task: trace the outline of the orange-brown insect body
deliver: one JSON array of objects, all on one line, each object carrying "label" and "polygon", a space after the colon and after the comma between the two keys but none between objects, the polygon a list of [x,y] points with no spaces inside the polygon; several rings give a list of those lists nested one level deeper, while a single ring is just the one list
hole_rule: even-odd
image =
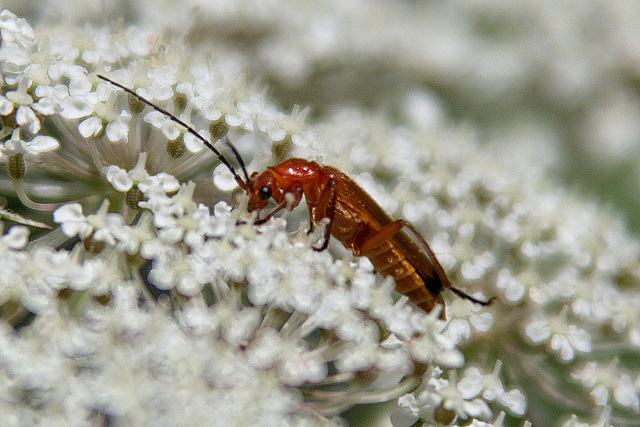
[{"label": "orange-brown insect body", "polygon": [[[397,291],[405,295],[422,310],[429,312],[438,304],[445,305],[441,293],[446,287],[461,297],[482,305],[488,305],[495,297],[487,301],[478,300],[452,286],[434,254],[420,233],[406,220],[392,220],[373,199],[350,178],[337,169],[302,159],[289,159],[262,173],[253,173],[249,178],[244,162],[234,146],[223,137],[241,167],[244,177],[240,176],[226,158],[206,139],[184,121],[139,95],[134,91],[102,75],[97,76],[122,90],[168,117],[209,148],[232,173],[237,183],[249,196],[248,209],[252,211],[264,209],[272,197],[278,206],[256,224],[265,222],[283,207],[291,210],[299,204],[304,194],[308,205],[312,227],[328,219],[322,246],[315,250],[323,250],[327,247],[330,234],[339,240],[357,256],[366,255],[380,273],[394,278]],[[405,231],[410,232],[418,243],[414,242]],[[444,319],[444,309],[440,315]]]},{"label": "orange-brown insect body", "polygon": [[[413,303],[426,312],[430,312],[436,304],[444,304],[441,292],[444,287],[450,287],[448,279],[432,252],[423,250],[400,228],[407,227],[416,232],[405,220],[395,221],[356,183],[340,170],[302,159],[289,159],[260,174],[253,173],[245,190],[249,196],[249,210],[260,210],[267,206],[269,196],[279,205],[274,211],[287,207],[290,211],[299,204],[303,194],[306,199],[312,224],[318,224],[326,217],[330,221],[326,229],[331,235],[353,251],[356,256],[362,255],[369,258],[377,271],[384,276],[394,277],[397,291],[407,296]],[[294,198],[287,203],[284,196],[289,192]]]}]

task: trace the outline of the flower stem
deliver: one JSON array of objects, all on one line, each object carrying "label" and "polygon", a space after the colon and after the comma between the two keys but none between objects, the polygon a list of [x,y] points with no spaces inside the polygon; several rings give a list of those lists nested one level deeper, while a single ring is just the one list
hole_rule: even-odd
[{"label": "flower stem", "polygon": [[17,196],[23,205],[30,209],[40,211],[52,211],[61,205],[60,203],[42,203],[36,202],[30,199],[27,195],[24,190],[24,180],[21,178],[13,178],[12,182]]}]

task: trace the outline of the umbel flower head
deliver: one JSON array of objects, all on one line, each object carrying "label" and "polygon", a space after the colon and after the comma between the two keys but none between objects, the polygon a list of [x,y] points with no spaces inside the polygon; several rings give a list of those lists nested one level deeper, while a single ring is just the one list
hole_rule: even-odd
[{"label": "umbel flower head", "polygon": [[[232,211],[226,202],[210,199],[214,210],[193,200],[197,180],[210,181],[214,156],[203,150],[203,144],[157,111],[147,109],[97,76],[99,72],[136,89],[148,99],[170,109],[213,141],[225,135],[240,142],[245,138],[254,146],[284,144],[309,150],[318,143],[315,135],[300,125],[306,112],[297,110],[288,116],[267,103],[263,95],[246,87],[242,75],[227,81],[211,64],[167,60],[187,53],[137,28],[116,39],[106,27],[86,34],[89,47],[73,48],[74,34],[34,33],[26,22],[5,10],[2,14],[3,130],[2,159],[9,165],[6,180],[23,206],[23,223],[36,210],[54,229],[28,241],[29,230],[20,224],[8,229],[0,261],[7,271],[2,280],[3,326],[0,352],[2,373],[7,382],[2,401],[12,403],[1,415],[20,424],[62,422],[76,424],[114,421],[119,424],[202,424],[212,419],[225,425],[331,422],[333,416],[356,404],[390,400],[416,388],[426,376],[439,376],[441,368],[460,368],[465,360],[436,312],[430,315],[416,310],[403,299],[393,302],[393,282],[376,280],[369,263],[348,257],[340,259],[310,249],[318,234],[308,236],[304,227],[290,236],[281,218],[259,228],[250,223],[238,224],[240,209]],[[487,404],[441,408],[448,418],[491,415]],[[157,58],[161,45],[165,63]]]},{"label": "umbel flower head", "polygon": [[[9,424],[226,425],[341,424],[344,411],[355,405],[399,399],[391,420],[394,425],[528,425],[521,416],[540,424],[626,423],[638,418],[640,379],[633,358],[640,344],[640,316],[637,309],[640,247],[609,214],[561,189],[546,188],[541,165],[502,159],[494,151],[479,149],[465,130],[411,124],[400,127],[389,118],[344,108],[310,121],[304,108],[285,113],[269,101],[264,91],[237,70],[238,53],[221,47],[214,56],[195,55],[177,39],[167,39],[147,27],[107,28],[33,27],[7,10],[0,12],[0,71],[1,159],[9,167],[0,182],[12,209],[1,214],[18,225],[5,225],[0,242],[0,377],[0,420]],[[323,230],[307,235],[308,224],[291,214],[256,227],[240,206],[232,210],[228,169],[183,127],[99,78],[100,73],[126,86],[192,126],[233,161],[224,139],[232,141],[253,172],[291,156],[320,159],[349,173],[393,216],[406,218],[428,233],[434,250],[457,286],[480,298],[497,294],[501,302],[485,309],[447,295],[447,322],[439,319],[439,309],[425,314],[394,293],[394,282],[377,276],[366,258],[355,258],[332,241],[330,253],[311,249]],[[411,104],[432,102],[424,93]]]}]

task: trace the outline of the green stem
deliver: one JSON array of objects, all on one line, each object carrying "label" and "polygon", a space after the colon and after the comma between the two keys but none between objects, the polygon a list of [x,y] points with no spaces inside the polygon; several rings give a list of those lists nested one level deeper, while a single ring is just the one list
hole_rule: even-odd
[{"label": "green stem", "polygon": [[26,193],[23,186],[24,180],[21,178],[13,178],[12,182],[17,196],[23,205],[33,210],[40,211],[52,211],[62,205],[59,203],[42,203],[36,202],[30,199]]}]

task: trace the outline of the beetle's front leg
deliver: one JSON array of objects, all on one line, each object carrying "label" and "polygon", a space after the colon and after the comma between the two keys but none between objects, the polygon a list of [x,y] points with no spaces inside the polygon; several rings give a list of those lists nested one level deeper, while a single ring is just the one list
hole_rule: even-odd
[{"label": "beetle's front leg", "polygon": [[258,218],[254,221],[254,225],[261,225],[265,223],[270,219],[278,212],[283,209],[287,205],[286,201],[284,201],[279,204],[263,218],[262,219]]},{"label": "beetle's front leg", "polygon": [[298,187],[294,191],[293,193],[288,193],[291,197],[287,197],[287,194],[286,194],[281,202],[271,211],[262,219],[257,218],[254,222],[255,225],[260,225],[266,223],[270,219],[278,212],[284,208],[287,208],[287,210],[292,210],[300,202],[302,195],[302,188]]}]

